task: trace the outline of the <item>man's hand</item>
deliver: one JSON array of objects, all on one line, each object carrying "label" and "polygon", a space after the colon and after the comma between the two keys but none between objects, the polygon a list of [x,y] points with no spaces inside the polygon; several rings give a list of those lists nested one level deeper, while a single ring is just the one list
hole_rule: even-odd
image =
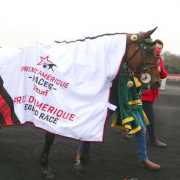
[{"label": "man's hand", "polygon": [[158,71],[161,72],[162,70],[160,66],[158,66]]}]

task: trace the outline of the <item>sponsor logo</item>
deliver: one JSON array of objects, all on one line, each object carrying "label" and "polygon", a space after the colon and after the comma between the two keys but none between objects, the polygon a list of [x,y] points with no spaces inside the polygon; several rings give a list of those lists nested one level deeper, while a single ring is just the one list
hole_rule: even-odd
[{"label": "sponsor logo", "polygon": [[53,68],[54,66],[57,67],[56,64],[55,64],[49,60],[49,56],[43,57],[40,56],[41,61],[36,65],[42,65],[43,68],[50,69],[54,72]]},{"label": "sponsor logo", "polygon": [[[44,96],[48,96],[49,92],[53,89],[53,90],[57,90],[58,88],[59,87],[67,89],[70,83],[66,82],[62,79],[60,79],[56,77],[56,73],[53,73],[50,71],[49,70],[51,70],[54,72],[53,67],[58,67],[53,62],[49,60],[49,55],[48,55],[45,57],[40,56],[41,61],[37,63],[37,66],[40,66],[46,69],[49,71],[44,71],[44,69],[36,67],[32,67],[26,66],[21,67],[21,72],[30,73],[28,76],[28,78],[32,79],[33,83],[34,83],[33,88],[34,91],[39,94]],[[20,101],[19,99],[18,101]]]}]

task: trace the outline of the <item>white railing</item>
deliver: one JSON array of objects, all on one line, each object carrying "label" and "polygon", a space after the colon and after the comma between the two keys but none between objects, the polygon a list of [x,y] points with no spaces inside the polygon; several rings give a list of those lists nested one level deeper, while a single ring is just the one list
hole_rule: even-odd
[{"label": "white railing", "polygon": [[180,81],[180,75],[178,75],[172,74],[174,75],[169,75],[167,76],[167,80],[176,81]]}]

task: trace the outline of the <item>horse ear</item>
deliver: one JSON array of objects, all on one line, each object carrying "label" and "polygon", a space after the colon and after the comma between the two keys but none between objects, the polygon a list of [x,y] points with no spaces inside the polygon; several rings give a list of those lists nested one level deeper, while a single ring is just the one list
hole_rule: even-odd
[{"label": "horse ear", "polygon": [[152,33],[159,27],[157,27],[152,30],[145,32],[147,33],[143,33],[144,35],[144,39],[146,39],[150,37],[152,35],[150,34],[154,34]]}]

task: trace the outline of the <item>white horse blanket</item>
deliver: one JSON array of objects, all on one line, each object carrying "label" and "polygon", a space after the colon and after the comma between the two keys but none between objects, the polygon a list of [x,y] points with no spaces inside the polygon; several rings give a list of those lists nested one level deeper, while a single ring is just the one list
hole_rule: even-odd
[{"label": "white horse blanket", "polygon": [[[0,121],[0,126],[18,124],[23,124],[27,122],[31,122],[37,127],[58,135],[67,137],[83,141],[103,142],[104,128],[107,116],[107,111],[109,106],[108,102],[109,98],[111,83],[117,74],[126,49],[126,34],[115,34],[113,35],[105,35],[94,38],[87,38],[83,40],[79,40],[72,42],[53,43],[48,45],[33,45],[19,49],[4,47],[0,48],[0,74],[4,89],[0,96],[1,112],[3,116],[3,109],[10,99],[13,103],[8,119],[8,114],[4,114],[4,119]],[[16,122],[12,119],[16,116],[18,120]],[[14,111],[14,115],[11,115],[12,111]]]}]

